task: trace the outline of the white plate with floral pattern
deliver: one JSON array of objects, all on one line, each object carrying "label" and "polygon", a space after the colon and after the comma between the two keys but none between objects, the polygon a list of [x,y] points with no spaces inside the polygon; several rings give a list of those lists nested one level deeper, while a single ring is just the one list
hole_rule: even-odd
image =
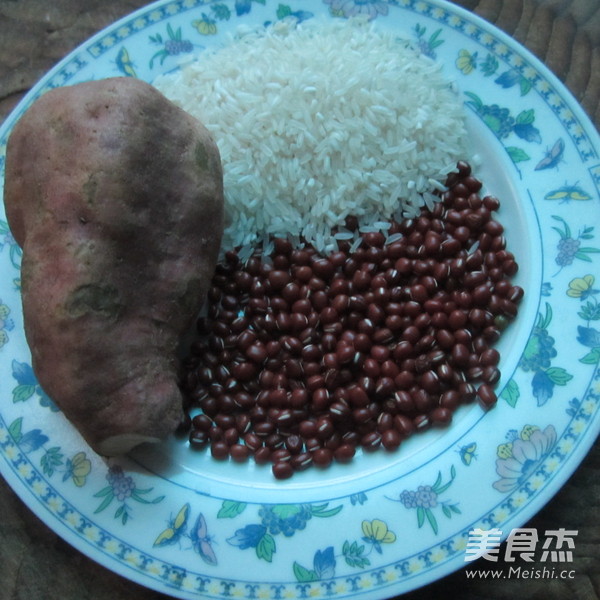
[{"label": "white plate with floral pattern", "polygon": [[475,149],[484,159],[476,174],[503,203],[499,219],[505,224],[507,241],[521,266],[516,282],[527,291],[518,317],[500,343],[502,374],[499,404],[486,414],[477,405],[461,410],[449,428],[416,436],[395,452],[358,456],[352,465],[308,471],[281,482],[273,479],[269,468],[218,463],[188,451],[184,442],[175,441],[118,460],[104,461],[91,451],[40,388],[32,371],[30,354],[24,338],[19,288],[20,251],[10,234],[3,211],[0,215],[0,472],[22,499],[47,525],[88,556],[129,579],[178,598],[388,598],[426,584],[464,566],[469,530],[499,528],[504,536],[527,521],[553,496],[576,468],[598,435],[600,424],[600,303],[598,299],[600,253],[600,142],[596,130],[564,87],[544,66],[510,38],[469,12],[439,0],[293,0],[287,4],[268,0],[166,0],[152,4],[108,27],[61,61],[31,91],[0,128],[0,172],[3,176],[8,132],[29,104],[48,88],[118,75],[151,80],[176,66],[179,60],[219,43],[240,24],[261,25],[285,18],[346,18],[360,12],[418,46],[422,52],[441,62],[463,96]]}]

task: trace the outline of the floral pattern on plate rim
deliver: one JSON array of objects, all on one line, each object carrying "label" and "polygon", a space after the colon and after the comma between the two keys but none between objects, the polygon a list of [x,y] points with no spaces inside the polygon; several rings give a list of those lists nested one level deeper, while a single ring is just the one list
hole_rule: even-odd
[{"label": "floral pattern on plate rim", "polygon": [[[106,465],[81,448],[63,450],[48,430],[28,426],[40,410],[59,420],[56,408],[36,383],[27,356],[9,357],[10,398],[0,417],[0,453],[9,472],[59,529],[112,564],[118,564],[150,586],[186,597],[298,598],[332,596],[386,595],[407,589],[460,560],[470,529],[500,527],[528,514],[528,506],[565,477],[563,471],[576,451],[597,431],[600,396],[600,306],[597,296],[598,250],[593,244],[593,219],[573,212],[572,205],[597,206],[600,182],[598,150],[565,96],[531,61],[488,28],[451,7],[423,0],[304,3],[277,4],[266,0],[222,2],[187,0],[157,3],[119,22],[67,57],[28,97],[29,102],[47,89],[76,81],[99,60],[111,66],[112,74],[152,79],[159,71],[175,67],[177,59],[202,48],[221,33],[222,25],[258,12],[258,23],[292,16],[300,21],[325,10],[335,17],[347,17],[360,12],[380,21],[406,10],[415,21],[411,30],[401,32],[430,57],[440,56],[450,33],[459,33],[460,46],[452,49],[452,63],[465,95],[465,103],[502,144],[520,179],[544,171],[542,195],[530,198],[540,221],[545,262],[538,315],[516,370],[505,386],[497,410],[514,411],[510,419],[518,426],[500,434],[492,449],[475,428],[456,444],[455,452],[380,487],[317,503],[261,504],[195,494],[169,499],[145,473],[128,474],[116,460]],[[21,318],[18,303],[20,253],[4,221],[0,220],[0,255],[11,282],[0,303],[0,356],[7,358]],[[493,503],[475,521],[465,516],[463,492],[474,469],[486,478]],[[258,572],[266,563],[278,566],[270,581],[243,580],[223,572],[223,553],[254,563]],[[560,137],[545,139],[537,112],[541,104],[561,125]],[[146,517],[155,523],[148,539],[131,542],[127,532]],[[494,101],[480,94],[476,77],[493,79]],[[573,159],[581,164],[578,181],[567,180],[561,171]],[[424,547],[415,552],[403,544],[409,536],[421,535]],[[556,339],[566,335],[578,353],[563,352]],[[4,166],[7,128],[0,140],[0,170]],[[330,533],[341,522],[341,536]],[[562,308],[560,324],[553,316]],[[136,500],[135,509],[126,502]]]}]

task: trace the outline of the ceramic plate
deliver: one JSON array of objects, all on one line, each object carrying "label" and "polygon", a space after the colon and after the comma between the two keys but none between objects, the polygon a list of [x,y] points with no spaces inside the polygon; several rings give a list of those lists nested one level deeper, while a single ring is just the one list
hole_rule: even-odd
[{"label": "ceramic plate", "polygon": [[357,457],[352,465],[303,472],[284,482],[274,481],[269,468],[216,463],[175,441],[119,460],[103,461],[88,448],[36,382],[24,336],[19,291],[20,252],[8,230],[4,213],[0,213],[0,468],[8,483],[43,521],[82,552],[125,577],[178,598],[387,598],[423,585],[464,566],[470,529],[500,529],[504,536],[527,521],[557,492],[593,444],[599,430],[600,362],[600,255],[600,142],[596,131],[568,92],[547,69],[511,39],[468,12],[438,0],[383,0],[239,0],[233,1],[167,0],[148,6],[99,33],[56,66],[26,97],[0,129],[0,172],[10,129],[28,105],[48,88],[119,75],[152,81],[157,75],[177,67],[178,62],[220,42],[240,24],[264,24],[284,18],[345,18],[360,12],[418,46],[422,52],[443,63],[447,76],[455,81],[464,100],[474,145],[483,160],[477,174],[503,204],[498,218],[505,223],[508,244],[522,266],[515,281],[527,291],[518,317],[501,341],[502,375],[499,404],[486,414],[476,405],[462,409],[449,428],[413,437],[394,454],[376,453]]}]

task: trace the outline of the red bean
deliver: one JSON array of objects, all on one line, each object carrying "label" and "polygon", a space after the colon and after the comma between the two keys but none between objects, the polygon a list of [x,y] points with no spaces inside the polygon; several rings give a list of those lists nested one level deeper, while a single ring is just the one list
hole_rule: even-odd
[{"label": "red bean", "polygon": [[467,324],[468,320],[467,313],[462,310],[456,309],[449,314],[448,318],[448,322],[452,331],[463,327]]},{"label": "red bean", "polygon": [[351,462],[355,455],[355,444],[343,443],[334,450],[333,454],[336,461],[340,463],[347,463]]},{"label": "red bean", "polygon": [[218,460],[223,460],[229,457],[229,448],[228,444],[224,441],[216,441],[211,444],[211,453],[212,457]]},{"label": "red bean", "polygon": [[502,269],[505,274],[510,277],[515,276],[518,271],[518,266],[516,262],[512,259],[506,259],[502,264]]},{"label": "red bean", "polygon": [[490,300],[492,296],[492,291],[490,287],[486,284],[482,284],[474,288],[472,292],[472,302],[478,306],[483,306],[487,305]]},{"label": "red bean", "polygon": [[399,391],[407,390],[414,384],[415,376],[413,372],[405,370],[403,371],[401,370],[399,374],[394,378],[394,383],[396,387]]},{"label": "red bean", "polygon": [[500,208],[500,203],[498,199],[494,196],[492,196],[488,195],[483,198],[483,203],[486,208],[490,211],[496,211]]},{"label": "red bean", "polygon": [[380,364],[389,359],[390,355],[390,351],[388,347],[381,345],[375,345],[371,347],[370,354],[372,358]]},{"label": "red bean", "polygon": [[254,453],[254,461],[258,464],[266,464],[270,462],[271,449],[265,446],[260,446]]},{"label": "red bean", "polygon": [[220,425],[223,430],[223,440],[230,446],[238,442],[239,438],[239,433],[236,427],[228,427],[224,424]]},{"label": "red bean", "polygon": [[335,354],[338,362],[341,365],[348,363],[354,358],[356,352],[354,348],[350,343],[346,343],[340,342],[337,346]]},{"label": "red bean", "polygon": [[411,394],[406,390],[398,390],[394,393],[395,407],[399,413],[409,414],[415,411],[415,407],[414,400]]},{"label": "red bean", "polygon": [[319,447],[312,452],[312,456],[313,462],[316,466],[321,467],[326,467],[330,465],[333,459],[333,452],[327,448]]},{"label": "red bean", "polygon": [[274,463],[272,467],[272,472],[275,478],[281,480],[291,478],[294,472],[294,468],[290,462],[281,460]]},{"label": "red bean", "polygon": [[324,325],[330,324],[335,322],[339,320],[339,315],[336,309],[332,306],[327,306],[321,310],[319,316],[320,322]]},{"label": "red bean", "polygon": [[335,269],[334,265],[328,260],[325,258],[312,259],[311,264],[312,268],[315,275],[320,278],[326,280],[330,279],[333,276]]},{"label": "red bean", "polygon": [[280,444],[275,444],[271,447],[273,448],[270,459],[273,464],[285,462],[290,462],[292,456],[289,450]]},{"label": "red bean", "polygon": [[428,428],[430,424],[430,421],[427,415],[417,415],[413,420],[414,425],[415,427],[418,431],[422,431]]},{"label": "red bean", "polygon": [[495,405],[497,401],[497,397],[491,385],[487,384],[483,384],[479,386],[477,391],[477,395],[482,405],[486,408],[490,408]]},{"label": "red bean", "polygon": [[300,452],[297,454],[293,454],[289,462],[294,470],[295,471],[302,471],[307,469],[311,466],[313,461],[312,456],[310,452]]},{"label": "red bean", "polygon": [[500,380],[501,374],[499,370],[493,366],[487,366],[482,370],[481,380],[486,383],[493,384],[497,383]]},{"label": "red bean", "polygon": [[435,424],[442,424],[446,425],[451,421],[452,417],[452,410],[447,407],[439,406],[431,411],[429,414],[430,421]]},{"label": "red bean", "polygon": [[385,449],[389,451],[396,450],[399,446],[402,440],[402,436],[397,430],[393,429],[388,429],[381,434],[381,444]]},{"label": "red bean", "polygon": [[399,433],[403,437],[407,437],[414,432],[416,428],[413,420],[407,416],[402,414],[394,415],[394,427]]},{"label": "red bean", "polygon": [[468,403],[474,400],[476,395],[476,389],[471,383],[465,382],[461,382],[458,386],[458,392],[461,397],[461,401],[464,403]]},{"label": "red bean", "polygon": [[192,426],[196,429],[200,431],[207,432],[213,424],[213,420],[205,414],[199,414],[194,416],[192,420]]},{"label": "red bean", "polygon": [[349,390],[349,398],[350,404],[354,407],[366,407],[369,402],[369,397],[366,391],[362,387],[357,385],[353,385]]},{"label": "red bean", "polygon": [[392,360],[387,359],[381,365],[381,374],[386,377],[394,379],[399,373],[400,369],[396,363]]},{"label": "red bean", "polygon": [[376,431],[372,431],[362,436],[361,441],[361,445],[365,451],[370,452],[376,450],[381,444],[382,437],[380,433]]},{"label": "red bean", "polygon": [[500,355],[498,351],[494,348],[490,348],[481,354],[480,359],[481,364],[487,367],[490,366],[494,367],[498,365],[500,359]]},{"label": "red bean", "polygon": [[203,449],[207,447],[209,443],[209,438],[206,431],[192,429],[189,435],[190,448],[199,449]]},{"label": "red bean", "polygon": [[458,407],[461,401],[461,397],[459,392],[455,390],[448,390],[443,393],[440,397],[440,406],[447,409],[452,410]]},{"label": "red bean", "polygon": [[299,339],[295,337],[291,336],[286,336],[284,339],[282,336],[281,341],[282,347],[287,351],[293,354],[297,355],[301,353],[303,346]]},{"label": "red bean", "polygon": [[468,361],[470,353],[468,347],[461,343],[456,343],[452,348],[451,353],[451,357],[454,364],[459,367],[463,367],[467,366]]},{"label": "red bean", "polygon": [[359,332],[364,334],[368,336],[372,336],[375,330],[375,324],[370,319],[366,318],[360,320],[357,325],[357,328]]},{"label": "red bean", "polygon": [[413,345],[417,343],[421,337],[421,332],[416,326],[412,325],[406,328],[403,332],[401,337],[403,341],[407,341]]},{"label": "red bean", "polygon": [[268,355],[265,345],[261,341],[257,341],[246,349],[246,356],[255,363],[259,364],[267,359]]},{"label": "red bean", "polygon": [[289,255],[292,251],[293,247],[291,243],[287,238],[283,237],[275,237],[273,241],[274,243],[274,249],[277,254]]},{"label": "red bean", "polygon": [[420,383],[424,390],[429,393],[433,394],[437,392],[440,387],[440,383],[438,375],[433,370],[427,370],[420,378]]},{"label": "red bean", "polygon": [[371,339],[367,334],[363,333],[358,333],[355,337],[353,341],[353,345],[356,350],[364,353],[368,353],[373,345]]},{"label": "red bean", "polygon": [[254,433],[247,433],[244,437],[244,442],[247,447],[254,453],[261,447],[263,443],[259,437]]},{"label": "red bean", "polygon": [[243,462],[247,461],[250,455],[251,451],[247,445],[235,443],[228,449],[232,459],[236,462]]},{"label": "red bean", "polygon": [[375,390],[375,394],[381,397],[384,397],[392,394],[395,388],[395,384],[394,380],[390,377],[383,376],[378,379],[376,383]]},{"label": "red bean", "polygon": [[262,421],[254,425],[254,430],[256,434],[261,437],[265,438],[272,433],[275,429],[275,424],[270,421]]},{"label": "red bean", "polygon": [[506,299],[516,304],[522,299],[524,295],[524,291],[521,287],[517,286],[511,286],[510,289],[506,295]]},{"label": "red bean", "polygon": [[428,411],[432,408],[433,399],[430,395],[425,389],[419,388],[411,394],[415,408],[418,412],[422,412],[424,413]]}]

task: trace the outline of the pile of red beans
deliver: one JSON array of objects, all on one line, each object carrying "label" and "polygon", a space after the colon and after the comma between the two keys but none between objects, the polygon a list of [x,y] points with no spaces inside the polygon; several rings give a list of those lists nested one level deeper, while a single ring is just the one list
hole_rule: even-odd
[{"label": "pile of red beans", "polygon": [[[385,236],[382,232],[362,233],[362,244],[350,253],[350,242],[339,242],[339,250],[323,257],[308,245],[296,248],[286,239],[274,239],[274,252],[265,258],[258,249],[243,265],[236,253],[230,251],[216,269],[209,295],[207,316],[198,321],[198,336],[186,361],[186,389],[189,412],[189,445],[199,449],[208,448],[215,459],[243,462],[252,457],[258,464],[271,464],[274,477],[284,479],[313,465],[320,467],[352,461],[356,451],[394,450],[410,435],[433,426],[447,426],[458,406],[478,400],[487,409],[497,402],[494,386],[500,378],[498,352],[493,346],[515,314],[524,291],[509,280],[519,269],[513,255],[507,250],[502,225],[491,216],[500,206],[495,196],[480,197],[481,182],[473,176],[469,165],[461,161],[446,182],[448,189],[431,211],[424,208],[418,218],[393,223]],[[348,218],[346,228],[357,231],[357,220]]]}]

